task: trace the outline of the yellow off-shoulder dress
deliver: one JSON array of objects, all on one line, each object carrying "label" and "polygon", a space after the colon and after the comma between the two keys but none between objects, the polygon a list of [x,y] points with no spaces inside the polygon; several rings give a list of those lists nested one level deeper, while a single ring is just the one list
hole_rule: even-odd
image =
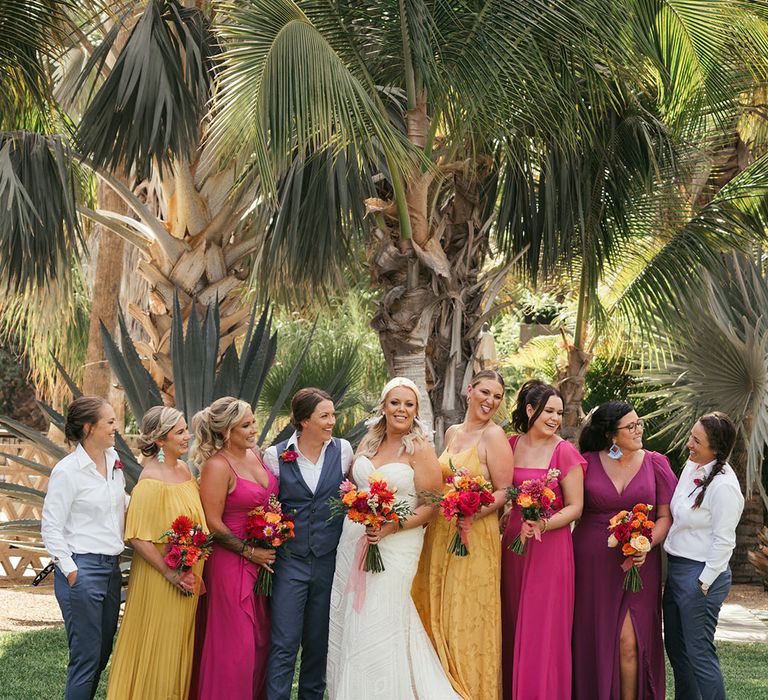
[{"label": "yellow off-shoulder dress", "polygon": [[[412,596],[426,630],[455,691],[466,700],[499,700],[501,693],[501,610],[500,589],[501,555],[498,517],[495,513],[476,520],[470,530],[467,556],[459,557],[447,551],[455,532],[455,525],[442,517],[439,511],[427,527],[418,570],[412,588]],[[445,451],[439,458],[444,478],[451,474],[450,461],[457,468],[467,468],[472,476],[484,474],[476,445],[455,454]]]},{"label": "yellow off-shoulder dress", "polygon": [[[194,647],[194,627],[199,595],[185,596],[137,553],[133,555],[125,610],[112,660],[107,693],[108,700],[186,700],[189,693]],[[208,531],[196,479],[180,483],[169,483],[153,479],[142,479],[134,488],[126,517],[125,541],[135,538],[153,542],[164,555],[165,549],[162,536],[179,515],[186,515]],[[200,576],[202,572],[203,562],[199,562],[191,571]]]}]

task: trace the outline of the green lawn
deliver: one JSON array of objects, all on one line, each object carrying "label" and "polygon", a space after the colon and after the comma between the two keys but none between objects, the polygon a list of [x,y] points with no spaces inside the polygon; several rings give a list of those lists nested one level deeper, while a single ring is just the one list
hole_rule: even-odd
[{"label": "green lawn", "polygon": [[[33,700],[62,697],[67,656],[65,635],[62,627],[31,632],[0,635],[0,700]],[[718,647],[726,681],[727,697],[731,700],[768,700],[768,645],[756,644],[719,643]],[[104,698],[106,685],[103,678],[97,698]],[[668,675],[668,687],[672,686],[671,679]],[[668,691],[667,698],[673,697]]]}]

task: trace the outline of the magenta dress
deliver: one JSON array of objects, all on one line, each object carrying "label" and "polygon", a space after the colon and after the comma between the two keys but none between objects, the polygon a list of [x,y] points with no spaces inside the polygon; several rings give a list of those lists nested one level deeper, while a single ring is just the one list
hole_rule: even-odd
[{"label": "magenta dress", "polygon": [[[522,520],[519,510],[513,509],[502,537],[502,675],[504,700],[567,700],[571,693],[571,629],[574,610],[574,558],[570,526],[543,533],[541,542],[529,538],[526,555],[514,554],[508,547],[521,530]],[[584,468],[586,461],[571,444],[563,440],[555,448],[548,468],[560,469],[560,481],[574,468]],[[515,465],[513,486],[519,486],[524,480],[540,478],[547,473],[544,469]],[[563,497],[559,481],[554,490],[562,503]],[[512,436],[509,441],[514,452],[519,436]]]},{"label": "magenta dress", "polygon": [[619,638],[622,625],[629,611],[637,639],[639,676],[638,683],[638,700],[663,700],[665,696],[665,673],[661,621],[661,546],[654,546],[640,570],[644,589],[635,593],[623,590],[624,572],[621,567],[624,559],[619,548],[608,548],[608,520],[622,510],[630,510],[640,502],[655,506],[669,504],[677,482],[666,456],[647,450],[641,468],[620,496],[604,469],[598,452],[585,453],[588,467],[585,480],[585,499],[582,517],[573,534],[574,551],[576,563],[576,606],[573,638],[574,700],[614,700],[620,698],[619,653]]},{"label": "magenta dress", "polygon": [[[208,592],[203,598],[202,649],[195,692],[199,700],[252,700],[266,697],[265,683],[270,633],[270,619],[267,597],[254,595],[253,591],[258,575],[259,567],[237,554],[222,547],[216,547],[205,565],[203,578]],[[232,469],[236,482],[235,489],[227,495],[222,520],[236,537],[244,538],[247,513],[259,505],[266,505],[270,496],[278,493],[278,481],[267,469],[268,483],[266,489],[253,481],[242,478]]]}]

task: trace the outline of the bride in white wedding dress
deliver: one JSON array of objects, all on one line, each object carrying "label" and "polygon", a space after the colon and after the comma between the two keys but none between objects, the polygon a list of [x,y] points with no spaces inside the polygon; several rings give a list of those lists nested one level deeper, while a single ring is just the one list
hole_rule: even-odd
[{"label": "bride in white wedding dress", "polygon": [[[426,491],[439,492],[441,488],[441,472],[437,457],[418,420],[419,393],[415,384],[406,378],[396,377],[387,384],[382,392],[379,414],[361,443],[352,470],[352,479],[360,488],[367,488],[369,475],[375,470],[381,474],[389,486],[397,489],[396,499],[407,502],[413,512],[399,531],[389,523],[376,532],[366,530],[362,525],[345,520],[338,549],[331,601],[327,679],[330,700],[455,700],[461,700],[451,686],[411,599],[411,586],[417,569],[424,536],[423,526],[433,516],[434,508],[417,495]],[[379,546],[385,571],[357,574],[356,552],[362,537]],[[364,590],[350,584],[364,582]]]}]

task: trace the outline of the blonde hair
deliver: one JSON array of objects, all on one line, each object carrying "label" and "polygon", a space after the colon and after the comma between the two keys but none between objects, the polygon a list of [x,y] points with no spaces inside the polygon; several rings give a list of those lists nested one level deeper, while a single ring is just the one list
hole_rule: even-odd
[{"label": "blonde hair", "polygon": [[382,390],[376,416],[367,421],[368,429],[358,448],[358,454],[372,458],[378,451],[386,435],[386,418],[383,412],[385,402],[387,397],[392,390],[399,387],[405,387],[414,392],[416,399],[416,415],[409,431],[401,438],[402,444],[399,454],[413,455],[417,445],[423,442],[430,442],[423,423],[419,420],[420,392],[414,382],[404,377],[394,377]]},{"label": "blonde hair", "polygon": [[192,420],[192,425],[194,440],[190,455],[193,462],[199,465],[224,448],[233,427],[240,423],[246,414],[251,408],[247,402],[233,397],[228,396],[217,399],[209,406],[195,414]]},{"label": "blonde hair", "polygon": [[182,412],[175,408],[162,406],[154,406],[147,411],[142,418],[141,431],[138,440],[138,448],[144,456],[149,457],[158,454],[160,450],[157,441],[166,437],[183,416]]}]

